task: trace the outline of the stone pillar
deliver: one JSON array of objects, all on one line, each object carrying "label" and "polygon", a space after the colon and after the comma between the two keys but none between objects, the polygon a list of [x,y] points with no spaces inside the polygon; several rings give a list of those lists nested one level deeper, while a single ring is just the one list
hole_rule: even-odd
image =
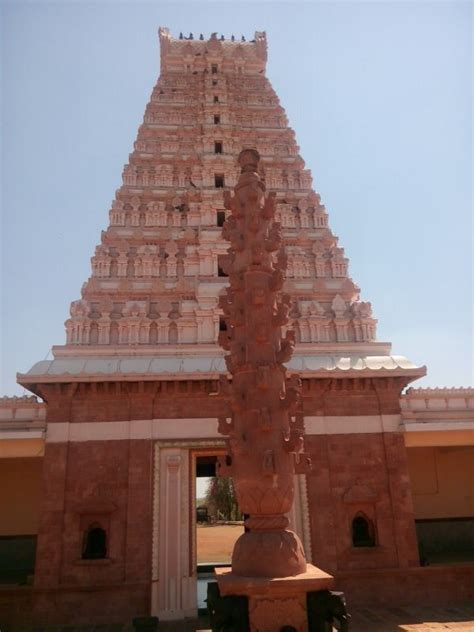
[{"label": "stone pillar", "polygon": [[250,632],[279,632],[284,625],[291,626],[298,632],[308,632],[308,621],[306,603],[306,593],[332,588],[334,581],[331,576],[307,563],[301,540],[295,532],[289,529],[289,516],[295,521],[297,510],[294,503],[296,475],[310,470],[310,460],[304,452],[304,424],[300,406],[301,385],[297,376],[287,377],[284,365],[291,357],[295,339],[293,331],[282,337],[282,326],[287,326],[291,297],[281,291],[287,266],[287,256],[283,247],[280,225],[274,222],[275,196],[264,197],[265,188],[258,173],[259,154],[254,150],[243,150],[239,156],[242,172],[233,197],[226,196],[225,205],[231,212],[223,227],[223,237],[232,243],[224,262],[229,274],[230,285],[218,301],[228,328],[219,334],[219,343],[229,353],[224,358],[233,379],[230,385],[224,375],[219,382],[223,393],[228,390],[232,417],[219,419],[219,433],[229,436],[228,455],[218,461],[218,475],[232,476],[240,508],[248,516],[244,522],[248,529],[236,542],[232,556],[232,569],[215,569],[221,596],[247,596]]},{"label": "stone pillar", "polygon": [[154,473],[158,478],[158,532],[153,535],[158,541],[158,554],[157,583],[155,580],[152,595],[152,614],[163,620],[177,620],[196,615],[197,601],[195,578],[190,576],[189,559],[190,552],[189,529],[190,520],[189,509],[189,468],[188,451],[177,448],[161,448],[158,462],[159,471]]}]

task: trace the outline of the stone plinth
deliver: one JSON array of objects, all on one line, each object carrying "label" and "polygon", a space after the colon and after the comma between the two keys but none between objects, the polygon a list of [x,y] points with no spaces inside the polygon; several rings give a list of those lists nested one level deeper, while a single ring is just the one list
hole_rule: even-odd
[{"label": "stone plinth", "polygon": [[280,578],[257,578],[243,577],[233,574],[230,567],[215,569],[215,575],[218,583],[221,596],[239,595],[248,597],[249,603],[249,612],[250,632],[280,632],[281,628],[286,625],[294,627],[299,632],[308,632],[306,601],[306,593],[333,588],[335,578],[309,563],[306,572],[296,576]]}]

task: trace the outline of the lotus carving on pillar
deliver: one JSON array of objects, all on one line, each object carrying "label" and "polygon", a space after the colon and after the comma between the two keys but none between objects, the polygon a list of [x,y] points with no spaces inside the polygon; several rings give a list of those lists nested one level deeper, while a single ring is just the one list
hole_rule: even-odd
[{"label": "lotus carving on pillar", "polygon": [[284,363],[290,359],[295,343],[294,332],[288,331],[282,337],[282,327],[287,324],[291,298],[282,291],[287,260],[282,243],[280,224],[274,221],[275,194],[265,195],[265,186],[258,172],[259,154],[255,149],[245,149],[239,155],[241,174],[232,195],[225,193],[225,207],[231,211],[223,226],[223,237],[231,244],[223,264],[229,277],[229,285],[218,301],[228,328],[219,335],[219,344],[227,351],[226,364],[232,379],[230,383],[222,375],[220,388],[230,396],[231,417],[219,420],[219,432],[228,436],[228,455],[218,460],[218,476],[232,476],[240,510],[248,516],[245,522],[247,530],[236,542],[232,557],[232,571],[237,575],[249,577],[283,577],[294,576],[306,571],[306,560],[302,545],[296,534],[288,529],[289,521],[285,514],[291,510],[294,497],[294,475],[310,467],[310,461],[303,452],[303,419],[300,410],[301,385],[297,376],[288,377]]}]

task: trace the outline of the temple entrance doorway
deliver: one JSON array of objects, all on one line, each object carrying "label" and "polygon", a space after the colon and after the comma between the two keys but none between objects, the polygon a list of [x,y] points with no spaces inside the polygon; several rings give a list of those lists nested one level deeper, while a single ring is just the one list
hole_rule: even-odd
[{"label": "temple entrance doorway", "polygon": [[196,478],[195,493],[195,540],[198,612],[202,613],[206,611],[207,583],[213,580],[213,572],[216,567],[230,565],[232,552],[235,542],[244,531],[243,518],[237,503],[231,479],[221,478],[216,478],[216,467],[218,454],[197,454],[195,461],[195,474]]}]

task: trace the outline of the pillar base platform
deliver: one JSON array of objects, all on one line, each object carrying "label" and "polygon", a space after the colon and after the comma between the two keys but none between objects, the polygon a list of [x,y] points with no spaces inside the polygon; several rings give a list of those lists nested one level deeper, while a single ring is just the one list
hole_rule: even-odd
[{"label": "pillar base platform", "polygon": [[233,574],[230,567],[216,569],[215,574],[221,596],[244,596],[248,598],[248,608],[250,628],[249,632],[279,632],[285,625],[294,627],[297,632],[308,632],[308,621],[306,596],[308,592],[332,589],[334,585],[334,578],[315,566],[307,563],[307,572],[295,576],[280,578],[259,578],[243,577]]}]

